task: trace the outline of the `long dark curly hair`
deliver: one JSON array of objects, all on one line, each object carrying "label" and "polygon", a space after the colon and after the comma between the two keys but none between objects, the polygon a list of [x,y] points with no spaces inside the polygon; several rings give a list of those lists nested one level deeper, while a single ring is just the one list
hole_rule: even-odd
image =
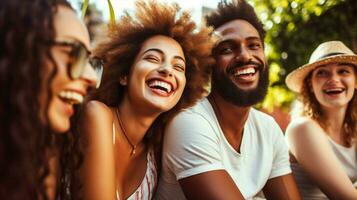
[{"label": "long dark curly hair", "polygon": [[186,85],[182,96],[174,108],[167,112],[162,114],[157,118],[148,133],[145,137],[145,141],[159,148],[161,143],[162,135],[161,131],[168,120],[181,109],[191,106],[199,99],[209,92],[207,90],[213,60],[210,56],[213,43],[210,37],[212,29],[203,26],[198,30],[189,13],[187,12],[182,12],[177,4],[168,4],[151,1],[146,2],[137,0],[136,5],[135,16],[126,13],[117,24],[110,27],[109,35],[109,39],[99,45],[95,52],[96,55],[104,60],[104,72],[100,88],[96,92],[92,94],[90,100],[98,100],[112,107],[118,106],[122,99],[125,87],[119,84],[119,79],[128,75],[136,56],[139,52],[144,42],[148,39],[156,35],[162,35],[170,37],[177,41],[181,45],[186,61]]},{"label": "long dark curly hair", "polygon": [[[73,140],[69,135],[59,136],[52,132],[48,124],[47,111],[52,94],[50,86],[57,71],[56,67],[49,68],[45,60],[52,62],[53,66],[57,66],[50,53],[51,46],[48,44],[55,39],[56,34],[54,28],[54,16],[58,5],[62,5],[70,8],[69,3],[64,0],[33,0],[29,1],[17,0],[0,0],[0,111],[0,132],[1,136],[0,143],[0,199],[47,199],[46,190],[44,181],[49,172],[48,164],[49,154],[52,150],[61,150],[66,141]],[[48,78],[43,78],[43,74],[49,72]],[[45,95],[45,103],[39,100]],[[44,93],[42,87],[46,88]]]}]

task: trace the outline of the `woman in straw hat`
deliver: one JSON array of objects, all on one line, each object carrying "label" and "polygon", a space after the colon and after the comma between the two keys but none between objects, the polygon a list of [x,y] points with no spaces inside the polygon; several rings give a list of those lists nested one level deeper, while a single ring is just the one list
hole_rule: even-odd
[{"label": "woman in straw hat", "polygon": [[357,99],[356,95],[357,81],[357,56],[347,47],[341,41],[330,41],[321,44],[312,54],[309,63],[295,70],[288,75],[286,79],[287,86],[295,92],[299,93],[303,104],[303,108],[302,117],[293,120],[288,127],[286,132],[287,140],[290,146],[292,167],[297,183],[304,199],[357,199],[357,110]]}]

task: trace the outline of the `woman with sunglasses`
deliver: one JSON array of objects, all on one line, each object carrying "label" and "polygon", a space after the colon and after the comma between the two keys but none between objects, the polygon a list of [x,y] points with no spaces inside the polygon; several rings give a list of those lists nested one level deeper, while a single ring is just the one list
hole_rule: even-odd
[{"label": "woman with sunglasses", "polygon": [[[212,43],[209,37],[210,30],[204,27],[198,31],[195,24],[186,12],[181,12],[178,6],[151,1],[146,3],[139,0],[136,4],[135,16],[131,16],[127,13],[121,18],[120,22],[112,27],[107,41],[98,46],[96,55],[104,59],[104,72],[101,86],[91,97],[89,102],[85,107],[81,127],[82,132],[85,137],[85,152],[83,172],[84,199],[151,199],[156,187],[158,172],[157,168],[160,164],[154,160],[159,160],[162,137],[161,133],[167,120],[181,109],[192,105],[205,94],[209,75],[208,61]],[[157,154],[153,155],[155,149]]]},{"label": "woman with sunglasses", "polygon": [[0,199],[54,199],[57,183],[61,175],[59,168],[62,150],[68,148],[64,145],[73,141],[73,137],[62,133],[68,132],[70,128],[70,119],[74,112],[74,105],[81,103],[89,88],[95,86],[97,78],[94,69],[89,63],[89,36],[87,30],[83,24],[77,17],[75,12],[65,0],[35,0],[31,1],[13,0],[1,0],[0,5],[0,121]]},{"label": "woman with sunglasses", "polygon": [[357,199],[357,95],[356,91],[357,87],[357,55],[354,53],[340,41],[329,41],[321,44],[317,48],[311,55],[309,63],[295,70],[288,75],[286,81],[288,87],[292,90],[300,94],[303,105],[303,117],[295,118],[288,127],[286,133],[288,143],[289,143],[291,155],[291,165],[297,184],[304,199],[344,199],[348,200]]}]

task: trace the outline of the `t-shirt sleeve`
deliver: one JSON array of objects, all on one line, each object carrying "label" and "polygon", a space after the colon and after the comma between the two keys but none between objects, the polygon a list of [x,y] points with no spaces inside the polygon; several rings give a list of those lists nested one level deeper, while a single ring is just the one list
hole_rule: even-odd
[{"label": "t-shirt sleeve", "polygon": [[169,168],[171,172],[175,174],[177,180],[205,172],[214,170],[223,169],[223,165],[221,161],[222,160],[219,151],[219,139],[208,119],[201,114],[193,112],[183,112],[176,116],[168,125],[165,131],[164,145],[163,150],[163,163],[165,167]]},{"label": "t-shirt sleeve", "polygon": [[273,144],[273,164],[271,173],[269,179],[284,175],[291,173],[289,158],[288,148],[284,138],[284,136],[280,128],[275,121],[272,123],[272,131],[273,131],[272,135],[274,136]]}]

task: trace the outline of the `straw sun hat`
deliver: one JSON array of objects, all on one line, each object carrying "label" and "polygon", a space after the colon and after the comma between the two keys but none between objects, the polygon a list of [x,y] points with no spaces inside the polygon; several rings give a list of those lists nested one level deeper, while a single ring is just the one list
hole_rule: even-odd
[{"label": "straw sun hat", "polygon": [[355,65],[357,68],[357,55],[346,46],[340,41],[329,41],[321,44],[315,49],[310,58],[308,63],[292,71],[286,78],[286,83],[289,89],[295,92],[300,92],[302,88],[303,82],[308,74],[317,67],[323,65],[331,63],[347,63]]}]

